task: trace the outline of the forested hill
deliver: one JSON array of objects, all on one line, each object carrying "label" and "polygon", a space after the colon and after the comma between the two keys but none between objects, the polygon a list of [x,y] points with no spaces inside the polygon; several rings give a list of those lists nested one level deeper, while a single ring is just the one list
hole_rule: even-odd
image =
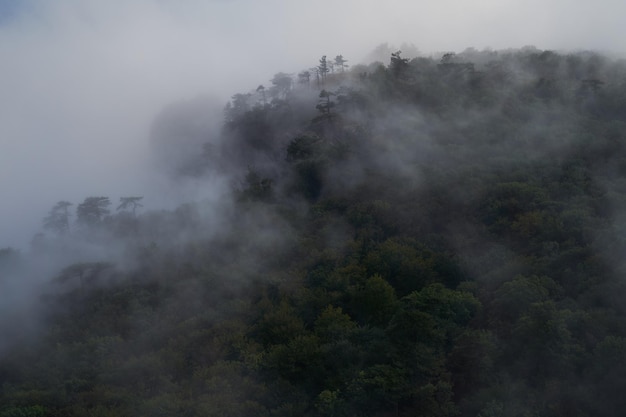
[{"label": "forested hill", "polygon": [[[187,202],[172,212],[141,207],[141,197],[125,197],[113,211],[108,197],[87,197],[72,223],[70,202],[59,202],[46,217],[44,232],[27,255],[8,249],[0,251],[2,289],[39,282],[26,303],[28,310],[7,308],[0,322],[7,341],[0,341],[0,417],[33,416],[481,416],[617,416],[626,408],[626,62],[590,52],[565,54],[526,48],[506,51],[467,51],[435,57],[406,57],[400,52],[392,53],[388,62],[349,66],[349,57],[313,58],[312,67],[297,74],[276,74],[269,83],[231,97],[218,130],[207,124],[200,99],[166,108],[154,124],[152,144],[158,163],[174,177],[226,189],[218,200]],[[78,263],[59,266],[46,281],[35,265],[51,259],[70,259],[74,250],[99,247]]]}]

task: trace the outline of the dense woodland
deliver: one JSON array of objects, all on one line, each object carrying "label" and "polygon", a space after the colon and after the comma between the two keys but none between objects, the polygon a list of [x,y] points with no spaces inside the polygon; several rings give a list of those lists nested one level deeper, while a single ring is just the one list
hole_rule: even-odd
[{"label": "dense woodland", "polygon": [[[173,177],[207,182],[207,188],[222,178],[228,190],[219,204],[190,200],[174,210],[152,210],[137,196],[123,197],[116,208],[108,197],[87,197],[80,205],[60,200],[44,218],[42,231],[27,254],[8,248],[0,251],[0,280],[39,283],[27,310],[4,316],[6,341],[0,345],[0,417],[69,416],[453,416],[506,417],[616,416],[626,408],[626,62],[590,52],[560,53],[529,48],[503,51],[466,51],[430,57],[404,57],[400,51],[391,54],[388,62],[349,66],[348,56],[312,58],[312,67],[297,74],[275,74],[269,84],[232,96],[217,134],[204,123],[201,100],[169,106],[155,121],[152,146]],[[60,259],[84,246],[103,248],[98,254],[45,272],[33,267],[44,260]]]}]

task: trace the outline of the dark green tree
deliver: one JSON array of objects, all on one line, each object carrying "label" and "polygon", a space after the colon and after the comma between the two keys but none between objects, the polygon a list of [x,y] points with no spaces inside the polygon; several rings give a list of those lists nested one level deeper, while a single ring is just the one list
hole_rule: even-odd
[{"label": "dark green tree", "polygon": [[13,406],[6,408],[0,410],[0,417],[44,417],[48,415],[48,410],[44,407],[40,405],[34,405],[30,406]]},{"label": "dark green tree", "polygon": [[249,167],[242,185],[243,189],[240,193],[241,199],[248,200],[267,201],[271,200],[273,192],[272,187],[273,183],[272,179],[262,177],[258,171]]}]

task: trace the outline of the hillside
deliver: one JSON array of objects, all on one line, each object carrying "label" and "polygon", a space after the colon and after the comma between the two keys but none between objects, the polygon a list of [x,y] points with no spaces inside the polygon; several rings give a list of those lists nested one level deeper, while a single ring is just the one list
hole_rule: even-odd
[{"label": "hillside", "polygon": [[[297,75],[277,73],[268,84],[233,96],[218,127],[206,121],[202,99],[165,108],[153,125],[152,148],[162,168],[179,181],[192,180],[216,189],[215,198],[187,202],[171,211],[141,207],[141,197],[125,197],[113,211],[109,197],[88,197],[74,208],[62,201],[50,211],[30,253],[22,254],[9,248],[0,251],[0,288],[14,292],[21,306],[6,305],[0,323],[7,340],[0,343],[0,416],[481,416],[616,416],[626,407],[626,310],[624,306],[626,257],[626,62],[590,52],[565,54],[528,48],[502,51],[467,50],[438,57],[407,57],[395,52],[387,63],[349,66],[343,57],[323,58]],[[80,262],[66,262],[79,252]]]}]

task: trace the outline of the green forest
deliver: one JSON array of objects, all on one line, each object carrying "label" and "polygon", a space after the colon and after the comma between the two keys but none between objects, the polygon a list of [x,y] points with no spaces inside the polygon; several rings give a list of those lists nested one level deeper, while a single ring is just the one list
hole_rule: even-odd
[{"label": "green forest", "polygon": [[[236,95],[225,105],[218,137],[203,130],[203,114],[191,101],[166,108],[155,120],[152,144],[177,179],[191,178],[209,187],[220,179],[228,190],[218,204],[203,200],[183,202],[173,210],[151,209],[139,195],[122,197],[90,196],[81,202],[58,201],[42,218],[42,228],[27,254],[13,248],[0,249],[0,283],[4,289],[37,284],[24,308],[4,311],[0,347],[0,417],[229,416],[354,416],[569,417],[621,415],[626,404],[626,61],[587,51],[567,53],[529,47],[499,51],[471,49],[437,56],[405,57],[401,51],[391,53],[387,62],[352,65],[347,55],[312,57],[311,67],[296,74],[278,73],[265,84]],[[93,257],[47,270],[35,267],[48,259],[66,259],[78,247],[101,247]],[[184,137],[194,138],[183,157],[172,152]]]}]

